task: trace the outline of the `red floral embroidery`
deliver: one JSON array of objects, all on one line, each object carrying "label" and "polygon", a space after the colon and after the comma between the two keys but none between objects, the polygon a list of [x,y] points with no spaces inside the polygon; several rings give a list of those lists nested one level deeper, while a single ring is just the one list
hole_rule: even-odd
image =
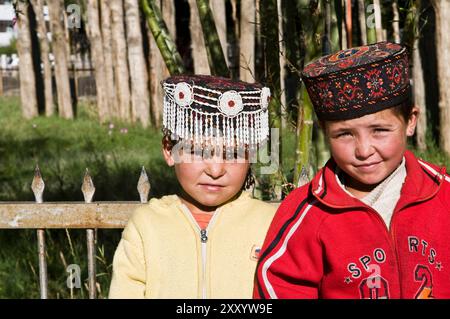
[{"label": "red floral embroidery", "polygon": [[389,80],[391,81],[390,86],[393,89],[402,82],[402,71],[401,71],[399,66],[396,66],[392,69],[389,68],[389,72],[387,72]]},{"label": "red floral embroidery", "polygon": [[328,107],[326,108],[334,106],[333,93],[329,88],[329,83],[327,82],[321,82],[317,85],[318,91],[317,89],[317,94],[318,96],[322,102],[323,106]]},{"label": "red floral embroidery", "polygon": [[350,101],[358,98],[358,97],[363,95],[362,91],[358,86],[354,86],[347,82],[346,82],[343,87],[338,93],[338,97],[340,102],[343,103],[347,101]]},{"label": "red floral embroidery", "polygon": [[369,90],[369,96],[374,98],[381,97],[383,96],[386,91],[383,87],[384,82],[382,77],[380,76],[381,72],[382,71],[378,69],[374,69],[366,72],[367,73],[363,76],[367,79],[367,83],[366,85]]}]

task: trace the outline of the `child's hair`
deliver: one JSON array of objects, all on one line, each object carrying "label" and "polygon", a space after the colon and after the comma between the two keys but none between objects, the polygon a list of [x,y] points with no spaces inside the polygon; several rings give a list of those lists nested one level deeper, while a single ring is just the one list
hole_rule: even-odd
[{"label": "child's hair", "polygon": [[407,101],[396,106],[392,107],[392,112],[393,110],[394,114],[400,117],[402,117],[405,122],[409,122],[408,121],[412,115],[413,103],[412,104],[409,98]]},{"label": "child's hair", "polygon": [[[405,122],[406,124],[410,118],[412,114],[413,105],[409,99],[405,102],[397,105],[390,108],[397,117],[402,118]],[[326,120],[320,119],[319,122],[319,126],[323,129],[325,129],[325,126]]]}]

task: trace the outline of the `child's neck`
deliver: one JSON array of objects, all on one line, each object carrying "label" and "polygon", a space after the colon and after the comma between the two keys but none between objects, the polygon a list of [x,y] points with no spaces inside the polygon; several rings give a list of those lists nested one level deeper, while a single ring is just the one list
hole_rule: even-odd
[{"label": "child's neck", "polygon": [[357,181],[351,179],[352,181],[350,182],[345,184],[345,186],[348,192],[349,192],[354,196],[359,199],[363,198],[367,195],[374,189],[375,189],[378,184],[369,185],[360,183]]},{"label": "child's neck", "polygon": [[206,213],[211,214],[215,212],[217,208],[217,206],[207,206],[203,205],[190,196],[190,195],[183,191],[181,194],[180,199],[184,205],[188,208],[191,213],[195,214],[199,214]]}]

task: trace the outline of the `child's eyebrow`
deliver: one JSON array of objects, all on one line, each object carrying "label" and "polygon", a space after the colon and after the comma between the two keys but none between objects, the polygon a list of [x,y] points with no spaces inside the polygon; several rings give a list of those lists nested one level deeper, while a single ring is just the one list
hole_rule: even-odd
[{"label": "child's eyebrow", "polygon": [[369,125],[369,128],[382,127],[393,127],[394,125],[392,123],[388,122],[376,122]]},{"label": "child's eyebrow", "polygon": [[[369,128],[374,128],[381,127],[390,128],[394,126],[392,123],[384,121],[380,122],[374,122],[367,126]],[[343,125],[339,127],[330,129],[330,131],[334,132],[347,131],[351,130],[358,129],[358,126],[348,126],[344,124],[345,125]]]}]

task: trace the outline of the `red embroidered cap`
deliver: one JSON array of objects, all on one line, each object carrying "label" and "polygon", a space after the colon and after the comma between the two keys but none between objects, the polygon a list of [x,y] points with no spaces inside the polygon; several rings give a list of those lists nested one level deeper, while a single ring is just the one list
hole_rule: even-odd
[{"label": "red embroidered cap", "polygon": [[322,120],[345,120],[359,117],[376,112],[405,103],[409,103],[410,99],[409,66],[406,48],[398,44],[387,42],[381,42],[372,45],[357,47],[344,50],[320,58],[306,65],[302,73],[302,77],[318,118]]}]

